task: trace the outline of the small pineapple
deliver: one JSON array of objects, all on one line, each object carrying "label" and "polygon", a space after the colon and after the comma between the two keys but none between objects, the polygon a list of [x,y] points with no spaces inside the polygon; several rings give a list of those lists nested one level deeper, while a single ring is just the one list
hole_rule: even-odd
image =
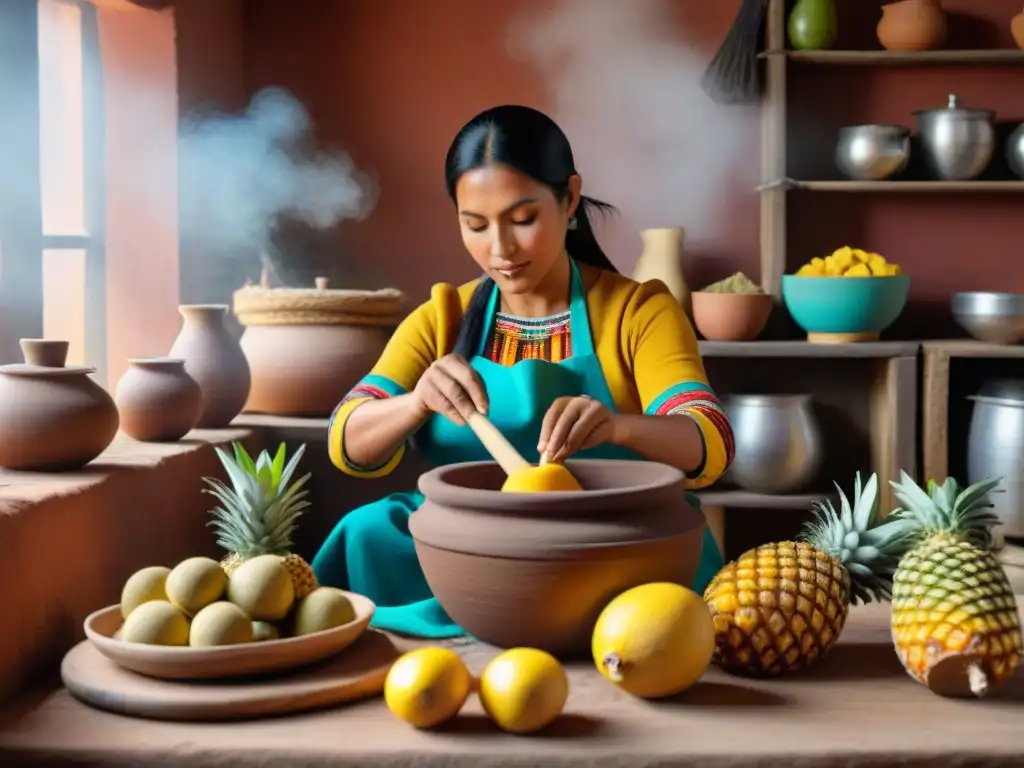
[{"label": "small pineapple", "polygon": [[230,553],[222,561],[222,566],[229,575],[248,559],[267,554],[279,555],[291,575],[296,599],[301,599],[319,586],[312,568],[301,556],[290,552],[296,520],[310,504],[305,499],[308,493],[303,487],[310,477],[309,473],[292,483],[291,479],[305,450],[305,445],[300,446],[286,464],[286,446],[282,443],[273,459],[265,449],[254,461],[239,442],[232,443],[233,455],[218,447],[216,451],[226,471],[232,488],[213,478],[204,478],[204,482],[211,487],[203,491],[216,497],[221,504],[211,512],[216,517],[210,524],[218,533],[218,544]]},{"label": "small pineapple", "polygon": [[988,497],[1001,482],[1001,478],[987,479],[961,490],[955,479],[949,477],[941,484],[930,480],[924,491],[904,472],[899,483],[891,483],[900,506],[892,516],[912,524],[909,550],[901,560],[893,578],[892,638],[901,663],[911,676],[940,695],[981,697],[1011,677],[1022,655],[1021,617],[1008,578],[991,550],[992,529],[998,522]]},{"label": "small pineapple", "polygon": [[717,636],[714,663],[730,673],[751,677],[769,677],[805,668],[824,657],[836,642],[844,626],[851,603],[887,599],[898,557],[905,547],[900,545],[907,522],[884,522],[878,518],[878,480],[874,473],[863,486],[858,472],[855,479],[853,506],[838,485],[840,513],[827,498],[815,504],[816,518],[807,525],[798,540],[766,544],[741,555],[737,560],[726,565],[707,587],[704,598],[712,614]]}]

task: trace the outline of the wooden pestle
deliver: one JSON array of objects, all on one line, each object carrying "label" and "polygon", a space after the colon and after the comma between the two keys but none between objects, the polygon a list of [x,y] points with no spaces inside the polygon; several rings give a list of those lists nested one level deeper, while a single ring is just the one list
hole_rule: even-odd
[{"label": "wooden pestle", "polygon": [[523,458],[507,439],[483,414],[476,412],[469,417],[467,422],[478,438],[494,459],[508,475],[533,465]]},{"label": "wooden pestle", "polygon": [[520,492],[569,491],[583,490],[568,469],[561,465],[544,463],[539,466],[531,465],[485,416],[477,412],[470,416],[467,423],[508,477],[501,490]]}]

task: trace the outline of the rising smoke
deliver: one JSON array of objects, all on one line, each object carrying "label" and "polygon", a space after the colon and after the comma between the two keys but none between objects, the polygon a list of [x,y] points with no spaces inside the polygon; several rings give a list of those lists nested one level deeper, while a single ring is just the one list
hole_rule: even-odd
[{"label": "rising smoke", "polygon": [[690,243],[719,241],[731,225],[723,216],[725,198],[739,181],[753,189],[759,178],[756,149],[757,109],[716,106],[700,89],[700,79],[712,54],[686,42],[677,0],[557,0],[544,12],[533,10],[515,19],[508,37],[509,54],[537,66],[554,95],[552,115],[570,137],[586,193],[622,207],[638,227],[684,226]]},{"label": "rising smoke", "polygon": [[371,177],[359,171],[348,154],[315,149],[310,118],[303,106],[285,90],[270,88],[257,93],[243,114],[191,117],[182,121],[179,143],[179,159],[182,181],[188,192],[182,198],[180,214],[182,240],[211,254],[232,254],[250,258],[273,250],[273,235],[282,218],[300,222],[316,230],[327,230],[344,220],[366,218],[377,201],[377,189]]}]

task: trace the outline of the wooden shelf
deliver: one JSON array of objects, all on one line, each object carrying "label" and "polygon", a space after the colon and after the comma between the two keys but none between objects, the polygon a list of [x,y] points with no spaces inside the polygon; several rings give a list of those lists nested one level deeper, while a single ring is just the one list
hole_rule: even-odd
[{"label": "wooden shelf", "polygon": [[704,505],[711,507],[792,510],[810,510],[815,502],[828,498],[834,501],[839,497],[834,493],[786,494],[782,495],[762,494],[738,490],[711,490],[697,493]]},{"label": "wooden shelf", "polygon": [[888,341],[842,344],[831,344],[809,343],[803,340],[786,340],[780,341],[722,342],[700,341],[701,354],[705,357],[734,358],[866,358],[877,359],[907,357],[916,357],[920,348],[920,343],[915,341]]},{"label": "wooden shelf", "polygon": [[848,193],[1024,193],[1024,180],[996,181],[898,181],[891,180],[869,181],[836,180],[824,181],[814,181],[794,180],[788,178],[762,185],[760,190],[779,188],[795,191],[806,191]]},{"label": "wooden shelf", "polygon": [[1024,65],[1024,51],[1013,49],[992,50],[942,50],[915,52],[898,52],[882,50],[833,50],[811,51],[777,50],[767,52],[762,55],[769,58],[782,57],[794,62],[822,65],[904,66],[958,65]]}]

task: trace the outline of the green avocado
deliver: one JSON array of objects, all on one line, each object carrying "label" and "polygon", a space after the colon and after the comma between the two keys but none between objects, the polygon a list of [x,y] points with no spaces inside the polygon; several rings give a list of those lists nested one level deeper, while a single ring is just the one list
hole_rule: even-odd
[{"label": "green avocado", "polygon": [[837,31],[837,18],[834,0],[798,0],[790,14],[788,21],[788,36],[792,48],[800,50],[818,50],[830,48],[835,42]]}]

